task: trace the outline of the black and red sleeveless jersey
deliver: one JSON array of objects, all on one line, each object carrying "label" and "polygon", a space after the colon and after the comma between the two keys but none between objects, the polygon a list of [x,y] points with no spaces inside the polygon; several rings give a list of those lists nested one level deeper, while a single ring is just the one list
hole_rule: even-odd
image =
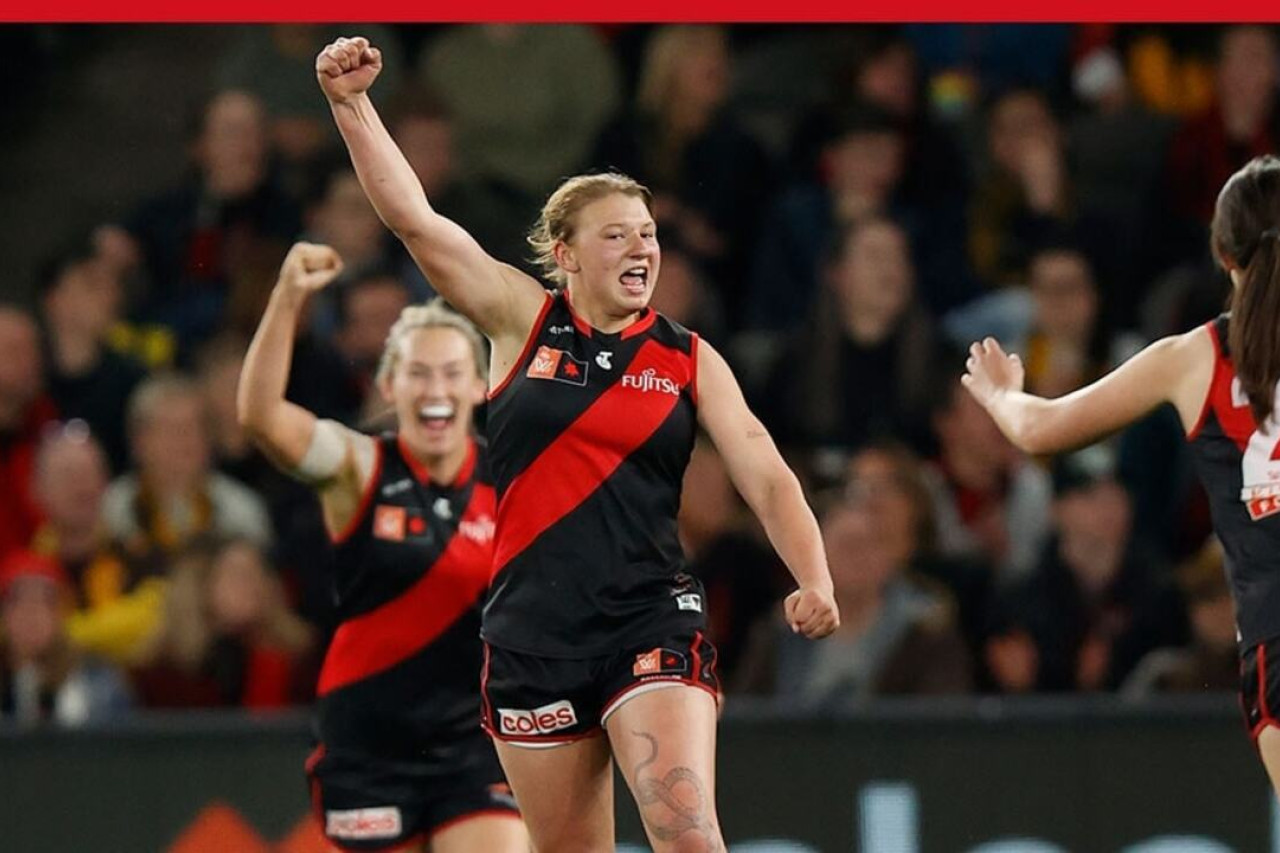
[{"label": "black and red sleeveless jersey", "polygon": [[484,615],[483,638],[495,646],[549,657],[576,658],[596,656],[677,631],[703,628],[703,597],[700,585],[686,574],[676,526],[683,477],[695,438],[697,336],[649,309],[621,333],[605,334],[591,327],[573,312],[566,293],[547,296],[522,354],[505,381],[491,393],[486,430],[499,505],[493,585]]},{"label": "black and red sleeveless jersey", "polygon": [[319,738],[329,752],[344,750],[389,757],[420,755],[421,744],[476,730],[480,712],[478,681],[483,658],[479,634],[481,605],[491,574],[496,503],[482,450],[473,442],[454,484],[435,483],[395,434],[379,438],[374,473],[355,517],[336,539],[336,593],[339,624],[325,658],[317,690]]},{"label": "black and red sleeveless jersey", "polygon": [[1215,530],[1222,543],[1236,609],[1240,642],[1249,647],[1280,635],[1280,427],[1277,423],[1280,407],[1260,430],[1233,367],[1228,346],[1229,316],[1223,315],[1206,325],[1215,345],[1215,362],[1212,382],[1196,427],[1188,435],[1199,473],[1208,495]]}]

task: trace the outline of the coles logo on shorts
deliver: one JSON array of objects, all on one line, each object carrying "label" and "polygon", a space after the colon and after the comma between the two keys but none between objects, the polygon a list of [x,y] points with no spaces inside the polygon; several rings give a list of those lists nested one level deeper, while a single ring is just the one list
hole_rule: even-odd
[{"label": "coles logo on shorts", "polygon": [[525,736],[545,734],[572,726],[577,723],[576,714],[572,705],[568,700],[561,700],[532,710],[498,709],[500,733],[504,735]]},{"label": "coles logo on shorts", "polygon": [[332,838],[358,840],[395,838],[402,833],[401,813],[398,807],[376,807],[350,810],[326,810],[325,834]]}]

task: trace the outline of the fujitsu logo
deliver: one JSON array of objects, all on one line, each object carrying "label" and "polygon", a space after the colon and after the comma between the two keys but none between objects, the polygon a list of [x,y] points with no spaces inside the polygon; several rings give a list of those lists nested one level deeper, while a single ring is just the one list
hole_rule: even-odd
[{"label": "fujitsu logo", "polygon": [[659,376],[655,368],[647,368],[638,374],[624,374],[621,381],[622,387],[627,388],[633,388],[644,392],[657,391],[678,397],[682,387],[673,380],[665,376]]}]

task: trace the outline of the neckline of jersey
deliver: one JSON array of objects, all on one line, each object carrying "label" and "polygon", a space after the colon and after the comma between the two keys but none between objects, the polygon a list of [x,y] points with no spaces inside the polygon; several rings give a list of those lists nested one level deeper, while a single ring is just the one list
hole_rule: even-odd
[{"label": "neckline of jersey", "polygon": [[627,326],[617,332],[605,332],[592,326],[575,311],[568,290],[564,289],[561,293],[575,327],[585,336],[589,338],[598,336],[606,338],[613,337],[618,337],[622,340],[626,340],[645,331],[652,326],[656,319],[656,313],[651,307],[647,306],[641,311],[639,316]]},{"label": "neckline of jersey", "polygon": [[[468,483],[473,475],[476,466],[477,456],[477,447],[473,437],[467,436],[467,454],[457,474],[451,482],[435,484],[447,488],[460,488]],[[414,456],[401,434],[397,434],[396,439],[397,447],[400,455],[413,474],[416,480],[422,485],[430,485],[433,481],[426,466]]]}]

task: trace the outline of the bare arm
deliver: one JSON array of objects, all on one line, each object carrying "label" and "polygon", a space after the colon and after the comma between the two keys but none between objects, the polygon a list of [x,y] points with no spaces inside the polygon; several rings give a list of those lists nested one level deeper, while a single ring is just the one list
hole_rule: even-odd
[{"label": "bare arm", "polygon": [[475,322],[491,338],[522,342],[544,299],[541,286],[527,275],[490,257],[462,227],[433,210],[417,177],[382,122],[367,92],[382,68],[381,53],[363,38],[339,39],[324,49],[316,59],[316,73],[321,87],[329,101],[334,120],[346,144],[359,180],[381,219],[405,245],[434,287],[456,308]]},{"label": "bare arm", "polygon": [[963,383],[987,410],[1003,433],[1021,450],[1033,454],[1053,453],[1087,444],[1137,420],[1166,401],[1175,404],[1185,429],[1189,431],[1198,419],[1211,379],[1213,364],[1213,343],[1206,328],[1199,328],[1187,333],[1159,340],[1096,382],[1057,399],[1048,399],[1023,392],[1024,373],[1019,356],[1005,354],[997,342],[989,338],[972,346]]},{"label": "bare arm", "polygon": [[244,361],[237,393],[238,419],[254,443],[283,470],[315,487],[320,493],[330,530],[341,530],[356,508],[372,469],[373,440],[332,421],[318,420],[313,413],[284,399],[300,312],[309,294],[327,285],[341,270],[341,263],[335,251],[326,246],[298,243],[288,253],[277,282]]},{"label": "bare arm", "polygon": [[827,635],[838,626],[839,620],[832,595],[832,583],[818,526],[797,479],[785,463],[764,426],[748,408],[735,378],[724,359],[708,344],[699,341],[697,352],[699,420],[724,460],[730,478],[763,525],[770,540],[801,588],[787,598],[787,618],[792,627],[813,638]]}]

